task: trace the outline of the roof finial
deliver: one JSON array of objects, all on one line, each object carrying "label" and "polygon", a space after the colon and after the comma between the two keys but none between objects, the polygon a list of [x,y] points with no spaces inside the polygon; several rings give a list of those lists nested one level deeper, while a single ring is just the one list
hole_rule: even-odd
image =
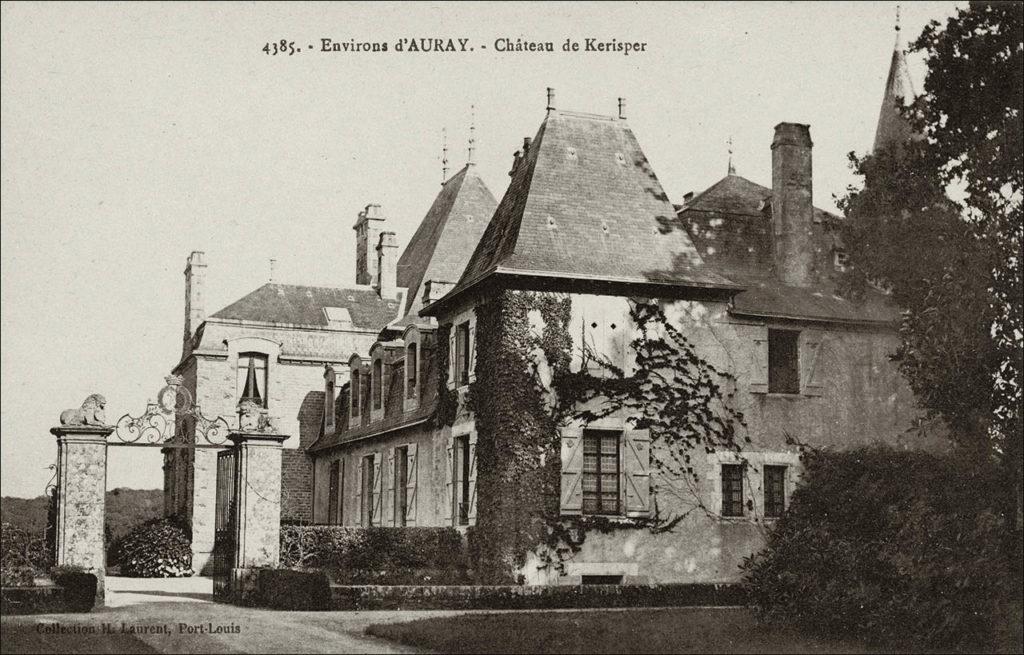
[{"label": "roof finial", "polygon": [[275,271],[276,259],[270,257],[269,262],[269,282],[272,283],[275,281]]},{"label": "roof finial", "polygon": [[442,185],[444,185],[448,177],[448,159],[447,155],[448,151],[447,140],[447,132],[446,128],[442,128]]},{"label": "roof finial", "polygon": [[899,3],[897,3],[896,7],[895,30],[896,32],[900,32],[901,28],[900,24],[901,16],[901,7]]},{"label": "roof finial", "polygon": [[469,132],[468,152],[467,165],[474,165],[475,137],[475,105],[471,105],[471,116]]},{"label": "roof finial", "polygon": [[896,6],[895,27],[895,42],[894,49],[898,51],[903,51],[903,48],[901,32],[901,6],[898,2]]},{"label": "roof finial", "polygon": [[733,152],[733,140],[731,134],[727,140],[728,148],[728,169],[727,171],[728,175],[736,175],[736,170],[733,164],[732,158]]}]

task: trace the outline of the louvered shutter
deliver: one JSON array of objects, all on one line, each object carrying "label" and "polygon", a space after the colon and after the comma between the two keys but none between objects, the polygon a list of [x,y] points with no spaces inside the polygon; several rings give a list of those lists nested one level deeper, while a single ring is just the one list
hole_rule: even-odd
[{"label": "louvered shutter", "polygon": [[378,526],[382,525],[381,506],[382,495],[381,462],[381,452],[374,453],[373,464],[373,475],[372,506],[371,526]]},{"label": "louvered shutter", "polygon": [[395,495],[396,491],[395,486],[395,456],[393,448],[389,453],[387,470],[383,473],[386,477],[387,481],[386,493],[383,501],[384,517],[383,525],[394,526],[396,523],[395,508]]},{"label": "louvered shutter", "polygon": [[442,521],[443,525],[453,525],[453,516],[452,514],[454,501],[453,490],[453,477],[454,473],[453,469],[454,463],[453,452],[454,440],[450,435],[447,439],[445,472],[445,494],[442,504]]},{"label": "louvered shutter", "polygon": [[448,372],[447,385],[448,389],[455,389],[457,384],[456,377],[456,333],[457,329],[454,324],[450,327],[449,338],[448,361]]},{"label": "louvered shutter", "polygon": [[338,477],[337,481],[338,489],[338,500],[337,515],[331,518],[334,523],[338,525],[343,525],[345,513],[344,512],[344,490],[345,468],[345,459],[338,459]]},{"label": "louvered shutter", "polygon": [[650,437],[649,430],[626,430],[623,435],[623,486],[625,493],[624,503],[626,515],[632,517],[649,516],[651,508],[650,497],[651,493],[650,486],[651,481],[650,466]]},{"label": "louvered shutter", "polygon": [[468,370],[468,380],[470,383],[475,382],[476,347],[475,340],[475,321],[469,323],[468,338],[468,349],[469,353]]},{"label": "louvered shutter", "polygon": [[821,396],[823,392],[823,386],[820,379],[820,372],[821,348],[824,338],[824,332],[817,330],[806,330],[801,335],[803,342],[799,357],[801,366],[800,379],[803,394],[810,396]]},{"label": "louvered shutter", "polygon": [[582,477],[583,473],[583,433],[581,428],[564,428],[560,431],[561,453],[561,479],[560,510],[562,515],[582,515],[583,501]]},{"label": "louvered shutter", "polygon": [[469,456],[469,469],[468,473],[469,493],[469,500],[468,519],[469,525],[475,525],[477,512],[477,495],[476,491],[477,477],[476,447],[477,445],[477,431],[470,432],[468,440]]},{"label": "louvered shutter", "polygon": [[406,501],[406,525],[415,525],[416,519],[417,493],[417,444],[409,444],[407,452],[407,478]]},{"label": "louvered shutter", "polygon": [[359,525],[363,525],[364,518],[365,514],[363,504],[363,499],[362,492],[365,484],[364,473],[365,467],[360,459],[356,461],[358,472],[358,479],[354,495],[353,493],[355,512],[354,516],[356,520],[354,524]]},{"label": "louvered shutter", "polygon": [[751,393],[768,393],[769,360],[767,328],[761,326],[753,340],[751,355],[750,383],[749,388]]}]

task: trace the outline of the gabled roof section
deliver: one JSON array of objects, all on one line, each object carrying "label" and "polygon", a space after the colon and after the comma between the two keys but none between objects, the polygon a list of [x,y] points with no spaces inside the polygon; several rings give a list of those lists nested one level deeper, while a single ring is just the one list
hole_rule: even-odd
[{"label": "gabled roof section", "polygon": [[399,259],[397,271],[398,286],[408,289],[408,299],[406,303],[406,319],[399,323],[415,321],[422,306],[423,286],[429,280],[454,282],[459,279],[497,206],[494,196],[477,173],[474,165],[468,164],[446,182]]},{"label": "gabled roof section", "polygon": [[916,99],[912,81],[907,64],[898,26],[897,35],[892,56],[883,99],[880,111],[873,148],[874,153],[887,146],[898,145],[904,142],[914,134],[913,128],[901,113],[902,107],[910,104]]},{"label": "gabled roof section", "polygon": [[730,281],[707,269],[685,231],[678,228],[673,207],[626,121],[606,117],[552,111],[540,128],[513,172],[512,180],[452,296],[492,273],[513,274],[646,283],[656,282],[703,287],[732,287]]},{"label": "gabled roof section", "polygon": [[267,283],[233,303],[211,315],[213,319],[241,320],[277,324],[289,324],[330,327],[325,308],[339,308],[347,310],[351,318],[353,330],[379,330],[395,319],[404,299],[382,300],[374,289],[316,287]]}]

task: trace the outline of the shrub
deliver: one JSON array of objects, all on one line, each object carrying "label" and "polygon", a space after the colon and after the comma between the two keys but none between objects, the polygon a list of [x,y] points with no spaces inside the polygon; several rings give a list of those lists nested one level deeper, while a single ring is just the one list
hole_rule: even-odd
[{"label": "shrub", "polygon": [[996,473],[961,466],[954,458],[876,446],[843,453],[816,451],[805,453],[803,484],[794,491],[789,509],[771,532],[766,549],[746,560],[743,565],[754,608],[763,620],[785,622],[821,634],[843,635],[905,647],[988,648],[1011,594],[1010,565],[1005,553],[1005,521],[995,510],[1004,491]]},{"label": "shrub", "polygon": [[34,536],[28,532],[5,522],[0,527],[0,570],[3,574],[3,586],[21,586],[13,581],[20,580],[30,580],[31,577],[45,575],[52,563],[52,551],[44,535]]},{"label": "shrub", "polygon": [[145,522],[117,541],[112,548],[112,563],[119,564],[121,574],[130,577],[187,577],[193,575],[192,563],[191,540],[187,531],[181,527],[172,519],[155,519]]},{"label": "shrub", "polygon": [[345,584],[464,584],[470,581],[466,551],[461,534],[453,528],[367,528],[332,526],[308,526],[288,525],[281,528],[281,566],[293,568],[315,568],[329,570],[333,581]]},{"label": "shrub", "polygon": [[331,594],[328,577],[322,572],[311,572],[280,569],[266,569],[259,571],[257,583],[258,589],[257,604],[264,607],[287,610],[326,610],[331,608]]}]

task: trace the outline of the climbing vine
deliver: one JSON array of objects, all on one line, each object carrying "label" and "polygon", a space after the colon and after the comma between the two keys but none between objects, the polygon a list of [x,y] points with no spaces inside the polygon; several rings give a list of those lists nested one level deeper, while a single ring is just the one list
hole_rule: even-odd
[{"label": "climbing vine", "polygon": [[[659,304],[632,300],[629,317],[637,332],[629,345],[636,363],[627,370],[584,343],[582,351],[575,350],[570,328],[572,301],[568,294],[504,290],[476,307],[476,382],[470,385],[468,399],[488,399],[473,404],[477,435],[477,523],[470,531],[470,551],[478,577],[485,583],[508,582],[512,571],[522,569],[530,552],[539,559],[539,566],[552,566],[561,571],[565,560],[582,547],[587,533],[642,528],[657,532],[672,530],[685,515],[664,516],[655,505],[649,518],[627,518],[595,516],[560,516],[561,464],[560,427],[578,421],[586,425],[605,416],[620,415],[635,428],[651,431],[651,468],[670,477],[697,479],[689,458],[696,449],[741,451],[743,415],[729,403],[735,392],[735,378],[700,357],[694,343],[669,322]],[[447,389],[447,370],[442,366],[438,422],[450,426],[458,411],[458,394]],[[439,361],[447,361],[448,327],[439,331]],[[592,364],[573,371],[574,356]]]}]

